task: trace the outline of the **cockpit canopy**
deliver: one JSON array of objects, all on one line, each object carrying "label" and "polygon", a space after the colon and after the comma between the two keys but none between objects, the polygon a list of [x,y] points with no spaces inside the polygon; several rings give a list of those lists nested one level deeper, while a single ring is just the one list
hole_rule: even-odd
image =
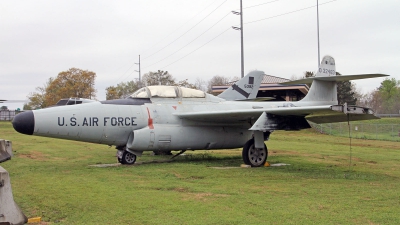
[{"label": "cockpit canopy", "polygon": [[57,102],[55,106],[72,105],[85,103],[89,103],[96,102],[96,100],[81,98],[73,97],[71,98],[65,98],[61,99]]},{"label": "cockpit canopy", "polygon": [[205,98],[206,96],[205,92],[198,90],[188,88],[184,87],[170,86],[148,86],[140,89],[135,92],[129,97],[134,98]]}]

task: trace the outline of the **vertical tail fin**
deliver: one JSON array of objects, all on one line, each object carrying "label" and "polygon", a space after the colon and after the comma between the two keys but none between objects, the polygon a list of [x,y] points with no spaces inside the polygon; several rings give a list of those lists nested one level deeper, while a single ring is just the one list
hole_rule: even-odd
[{"label": "vertical tail fin", "polygon": [[301,101],[312,101],[325,102],[331,104],[337,104],[337,86],[335,81],[324,80],[323,77],[327,77],[336,76],[335,61],[333,57],[329,56],[324,56],[321,62],[315,77],[317,79],[313,79],[311,87],[308,93]]},{"label": "vertical tail fin", "polygon": [[252,99],[256,98],[258,91],[265,73],[261,71],[252,71],[244,77],[220,94],[217,96],[226,100],[239,100]]}]

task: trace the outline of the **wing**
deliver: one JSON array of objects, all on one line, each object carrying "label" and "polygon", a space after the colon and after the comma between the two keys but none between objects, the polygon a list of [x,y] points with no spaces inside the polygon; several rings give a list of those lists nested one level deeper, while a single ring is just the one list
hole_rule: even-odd
[{"label": "wing", "polygon": [[376,117],[371,109],[357,106],[327,105],[322,106],[289,107],[267,108],[259,108],[235,110],[213,111],[187,112],[178,112],[173,114],[182,119],[207,122],[218,122],[231,123],[240,122],[257,119],[260,119],[263,113],[285,117],[291,117],[295,116],[300,117],[304,117],[311,122],[320,123],[340,122],[361,120],[376,119],[380,117]]}]

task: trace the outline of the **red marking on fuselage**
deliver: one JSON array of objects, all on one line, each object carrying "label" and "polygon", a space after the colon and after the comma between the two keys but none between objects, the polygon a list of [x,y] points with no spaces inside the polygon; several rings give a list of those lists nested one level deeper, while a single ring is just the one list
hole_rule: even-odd
[{"label": "red marking on fuselage", "polygon": [[177,108],[177,106],[171,106],[176,110]]},{"label": "red marking on fuselage", "polygon": [[150,115],[149,109],[147,107],[148,117],[148,125],[150,129],[154,129],[153,122],[153,120]]}]

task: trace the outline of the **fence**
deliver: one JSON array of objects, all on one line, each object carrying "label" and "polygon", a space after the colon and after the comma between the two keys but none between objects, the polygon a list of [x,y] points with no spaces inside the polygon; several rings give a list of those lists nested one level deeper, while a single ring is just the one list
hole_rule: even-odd
[{"label": "fence", "polygon": [[0,110],[0,121],[12,121],[15,116],[18,112],[19,111],[13,110]]},{"label": "fence", "polygon": [[[352,138],[364,139],[396,141],[400,142],[400,124],[374,124],[360,123],[350,122],[350,134]],[[321,133],[337,136],[349,137],[349,125],[346,123],[337,123],[319,124],[315,124],[310,122],[310,125],[315,129]]]}]

